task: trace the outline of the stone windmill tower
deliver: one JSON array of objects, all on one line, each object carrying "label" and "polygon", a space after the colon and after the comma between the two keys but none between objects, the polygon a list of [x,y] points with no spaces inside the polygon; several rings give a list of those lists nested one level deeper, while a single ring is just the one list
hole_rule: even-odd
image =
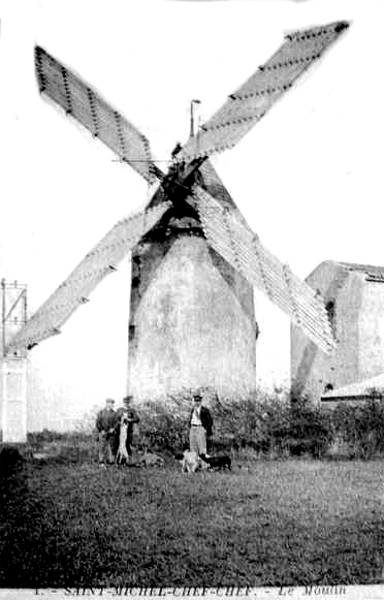
[{"label": "stone windmill tower", "polygon": [[253,286],[257,286],[295,322],[311,340],[325,352],[331,351],[335,345],[324,304],[311,288],[297,277],[262,245],[239,211],[209,160],[210,156],[235,146],[309,67],[313,64],[349,25],[344,22],[338,22],[287,35],[283,44],[271,58],[257,70],[183,146],[174,149],[171,167],[165,174],[153,160],[147,138],[87,84],[38,46],[35,53],[37,75],[40,92],[64,109],[65,113],[78,121],[129,165],[150,184],[157,183],[156,191],[144,210],[119,222],[86,256],[70,275],[9,343],[9,348],[30,347],[57,333],[75,309],[87,301],[90,293],[105,276],[115,270],[119,262],[131,252],[132,270],[129,334],[129,366],[128,389],[138,400],[176,393],[185,388],[208,387],[233,397],[255,387],[255,350],[256,328],[253,299]]}]

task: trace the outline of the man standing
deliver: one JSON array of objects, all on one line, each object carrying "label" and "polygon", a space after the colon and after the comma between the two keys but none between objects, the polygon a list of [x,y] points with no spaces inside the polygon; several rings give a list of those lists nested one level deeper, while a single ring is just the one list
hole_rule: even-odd
[{"label": "man standing", "polygon": [[130,457],[132,453],[131,444],[132,446],[133,428],[135,423],[139,423],[139,418],[136,412],[132,407],[132,396],[127,396],[123,398],[123,406],[117,409],[116,414],[117,418],[117,422],[118,440],[120,435],[120,426],[123,422],[127,425],[126,446],[127,453]]},{"label": "man standing", "polygon": [[209,409],[202,405],[202,395],[196,392],[193,396],[193,401],[194,405],[191,411],[189,425],[190,423],[190,450],[197,453],[199,455],[207,455],[207,437],[212,436],[212,431],[213,421]]},{"label": "man standing", "polygon": [[112,464],[114,461],[114,442],[117,419],[116,413],[114,410],[114,399],[107,398],[105,408],[98,412],[96,423],[96,428],[98,433],[99,449],[99,464],[102,465],[105,463],[105,459],[108,464]]}]

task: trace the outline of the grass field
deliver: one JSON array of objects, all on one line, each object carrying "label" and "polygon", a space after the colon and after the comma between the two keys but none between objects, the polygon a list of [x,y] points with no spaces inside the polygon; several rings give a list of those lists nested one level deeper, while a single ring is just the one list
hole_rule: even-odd
[{"label": "grass field", "polygon": [[349,462],[290,460],[249,462],[247,468],[234,467],[233,473],[197,473],[190,475],[180,473],[177,465],[168,462],[164,469],[144,469],[113,467],[103,469],[91,462],[80,464],[60,464],[55,462],[38,465],[30,462],[1,483],[0,550],[0,585],[22,587],[92,585],[240,585],[271,586],[284,585],[378,583],[382,581],[384,540],[383,461]]}]

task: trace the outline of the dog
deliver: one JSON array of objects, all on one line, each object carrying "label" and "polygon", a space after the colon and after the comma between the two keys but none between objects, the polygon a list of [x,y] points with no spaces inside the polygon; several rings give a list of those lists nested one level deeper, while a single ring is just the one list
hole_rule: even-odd
[{"label": "dog", "polygon": [[128,421],[124,415],[121,419],[119,426],[119,444],[116,456],[116,464],[123,464],[129,462],[129,456],[126,445],[127,435]]},{"label": "dog", "polygon": [[183,473],[187,472],[188,473],[193,473],[204,468],[208,468],[205,466],[197,453],[186,449],[183,453],[174,453],[174,458],[181,463],[181,469]]},{"label": "dog", "polygon": [[215,456],[211,456],[200,454],[199,458],[208,465],[209,470],[231,470],[231,459],[228,455]]},{"label": "dog", "polygon": [[140,464],[143,466],[150,466],[163,467],[164,465],[164,459],[160,456],[147,450],[146,450],[140,458]]}]

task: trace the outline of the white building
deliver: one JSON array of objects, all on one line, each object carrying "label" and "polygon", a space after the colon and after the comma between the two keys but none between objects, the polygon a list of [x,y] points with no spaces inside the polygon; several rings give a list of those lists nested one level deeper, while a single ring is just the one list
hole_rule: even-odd
[{"label": "white building", "polygon": [[292,389],[319,399],[323,393],[379,375],[384,372],[384,267],[329,261],[324,261],[305,279],[324,299],[335,336],[338,342],[338,350],[332,355],[326,355],[307,339],[297,327],[291,326],[291,379]]}]

